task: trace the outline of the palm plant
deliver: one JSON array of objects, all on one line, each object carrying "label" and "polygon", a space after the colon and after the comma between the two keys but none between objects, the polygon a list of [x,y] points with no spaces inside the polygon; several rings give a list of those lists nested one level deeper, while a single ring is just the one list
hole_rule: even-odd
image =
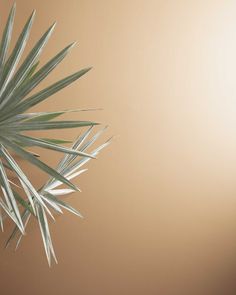
[{"label": "palm plant", "polygon": [[[32,95],[30,94],[65,57],[74,44],[67,46],[38,70],[39,58],[43,49],[55,28],[55,23],[45,32],[21,64],[20,59],[27,42],[35,15],[35,10],[27,21],[11,53],[8,53],[12,34],[16,5],[14,4],[10,12],[2,37],[0,45],[0,183],[2,194],[0,198],[0,223],[3,231],[3,221],[8,215],[14,223],[15,227],[8,240],[6,246],[14,239],[17,248],[24,234],[31,215],[38,221],[47,258],[49,265],[51,265],[52,258],[56,261],[49,229],[48,217],[54,219],[53,213],[62,213],[62,208],[82,217],[78,211],[62,200],[63,196],[79,190],[79,188],[70,181],[87,170],[80,168],[96,156],[101,150],[109,144],[110,139],[97,148],[90,150],[90,148],[106,128],[103,129],[92,135],[96,122],[86,121],[67,121],[63,120],[57,121],[55,119],[68,111],[42,112],[26,112],[32,107],[38,104],[78,79],[88,72],[90,68],[83,69],[63,79]],[[63,146],[67,141],[57,139],[33,137],[24,133],[28,131],[73,128],[84,127],[82,132],[70,148]],[[17,162],[14,155],[21,157],[49,175],[48,181],[39,189],[35,188],[31,181],[26,175]],[[47,165],[34,153],[30,152],[28,148],[34,146],[64,153],[64,156],[55,169]],[[16,175],[16,183],[10,180],[9,173]],[[67,187],[59,188],[62,184]]]}]

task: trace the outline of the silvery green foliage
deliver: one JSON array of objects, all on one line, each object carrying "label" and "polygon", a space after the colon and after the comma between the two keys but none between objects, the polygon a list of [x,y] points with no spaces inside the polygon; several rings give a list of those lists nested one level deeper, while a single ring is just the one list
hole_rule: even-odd
[{"label": "silvery green foliage", "polygon": [[[0,45],[0,184],[2,193],[0,197],[0,222],[2,230],[4,219],[8,216],[15,223],[15,227],[6,244],[7,245],[14,240],[17,248],[26,231],[26,227],[31,216],[37,220],[39,225],[45,250],[49,265],[51,265],[52,258],[57,262],[51,239],[48,218],[54,219],[54,213],[61,214],[65,209],[81,217],[80,213],[62,200],[62,197],[80,190],[71,181],[87,170],[82,168],[87,162],[96,157],[101,150],[109,144],[110,139],[96,149],[91,147],[106,128],[92,134],[96,122],[86,121],[76,121],[54,120],[58,117],[73,110],[50,112],[40,112],[28,113],[30,108],[40,103],[78,79],[88,72],[90,68],[83,69],[37,92],[31,93],[65,57],[73,46],[74,43],[66,47],[39,69],[38,68],[40,56],[55,27],[54,23],[42,36],[22,62],[20,61],[26,45],[35,15],[35,10],[30,16],[17,40],[14,49],[9,54],[9,48],[11,40],[16,7],[15,3],[10,12],[2,37]],[[82,128],[82,133],[70,148],[63,146],[69,142],[61,139],[41,138],[26,135],[27,131],[62,129],[68,128]],[[39,189],[35,188],[15,159],[15,154],[49,175],[49,181]],[[35,154],[27,149],[33,146],[53,150],[64,154],[63,158],[55,169],[47,165]],[[13,183],[9,178],[9,171],[14,174],[17,179],[17,183]]]}]

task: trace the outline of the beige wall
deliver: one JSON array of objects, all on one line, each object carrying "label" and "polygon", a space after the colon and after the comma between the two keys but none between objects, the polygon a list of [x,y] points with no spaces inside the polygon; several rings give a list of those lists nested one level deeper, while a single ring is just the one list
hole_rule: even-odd
[{"label": "beige wall", "polygon": [[[169,295],[190,294],[196,295],[235,294],[236,242],[236,55],[236,1],[190,0],[49,0],[18,0],[16,34],[32,9],[37,8],[37,15],[31,41],[31,45],[54,20],[58,21],[57,29],[44,54],[43,62],[72,40],[79,40],[78,45],[60,68],[53,73],[45,85],[84,66],[94,65],[94,69],[82,80],[40,106],[41,109],[57,109],[83,107],[103,107],[104,111],[95,113],[83,114],[82,118],[92,119],[107,123],[111,126],[107,136],[114,134],[119,135],[97,161],[89,165],[89,172],[78,181],[84,193],[70,198],[70,203],[79,208],[86,218],[82,220],[67,214],[58,218],[51,228],[60,265],[49,269],[43,251],[37,224],[32,225],[19,251],[15,253],[12,249],[0,250],[1,295],[21,294],[120,295]],[[0,9],[4,21],[11,2],[0,0]],[[39,183],[44,180],[32,170],[34,181]],[[2,245],[7,236],[8,227],[0,239]],[[67,133],[70,138],[77,136],[75,130]],[[52,165],[57,158],[48,160]],[[43,159],[47,159],[43,152]]]}]

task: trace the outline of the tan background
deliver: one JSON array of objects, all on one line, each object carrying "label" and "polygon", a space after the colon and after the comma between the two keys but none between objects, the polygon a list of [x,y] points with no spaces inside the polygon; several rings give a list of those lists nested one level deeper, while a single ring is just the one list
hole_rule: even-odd
[{"label": "tan background", "polygon": [[[54,20],[58,20],[58,26],[44,53],[42,63],[71,41],[78,40],[79,44],[63,64],[47,79],[46,85],[84,66],[94,65],[94,70],[80,81],[40,106],[41,109],[57,109],[83,107],[103,107],[104,111],[84,114],[80,118],[92,119],[107,123],[111,126],[107,136],[114,134],[119,135],[108,149],[97,160],[90,164],[88,173],[79,180],[83,193],[70,198],[70,202],[82,212],[86,219],[82,220],[67,214],[58,218],[51,228],[60,265],[49,269],[43,252],[41,239],[36,224],[29,227],[29,234],[16,254],[12,249],[0,250],[0,294],[58,294],[83,295],[112,294],[134,295],[220,294],[224,295],[235,294],[236,242],[236,38],[236,1],[190,0],[92,0],[18,0],[15,36],[19,31],[25,19],[34,7],[38,10],[30,44],[31,46]],[[0,8],[3,24],[12,1],[1,1]],[[36,183],[44,180],[33,169],[31,175]],[[41,156],[52,164],[56,164],[56,158],[48,158],[44,152]],[[69,138],[76,137],[76,131],[67,132]],[[2,245],[7,236],[8,231],[1,236]]]}]

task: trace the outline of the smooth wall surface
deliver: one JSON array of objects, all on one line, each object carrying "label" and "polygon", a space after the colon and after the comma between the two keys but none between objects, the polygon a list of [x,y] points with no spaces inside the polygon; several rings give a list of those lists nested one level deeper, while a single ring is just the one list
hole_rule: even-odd
[{"label": "smooth wall surface", "polygon": [[[236,257],[236,43],[236,1],[190,0],[99,0],[18,0],[14,39],[33,8],[38,10],[28,50],[53,21],[59,21],[56,30],[42,56],[42,64],[71,41],[78,40],[78,44],[59,68],[44,82],[43,87],[80,68],[92,65],[93,69],[87,76],[41,105],[40,110],[59,110],[67,108],[102,107],[103,111],[78,114],[71,117],[100,121],[111,126],[104,139],[113,134],[117,135],[112,144],[98,159],[89,164],[89,171],[77,181],[83,192],[68,199],[85,217],[84,221],[68,214],[57,218],[56,224],[50,224],[59,263],[49,270],[45,257],[37,224],[31,224],[19,250],[0,249],[1,294],[101,295],[158,295],[196,294],[201,295],[230,295],[236,293],[235,279]],[[1,25],[3,24],[12,3],[0,0]],[[58,155],[42,152],[42,158],[53,166],[57,163]],[[30,176],[37,185],[46,180],[45,176],[30,170]],[[76,138],[77,130],[54,133],[65,138]],[[3,246],[10,227],[10,223],[0,240]]]}]

